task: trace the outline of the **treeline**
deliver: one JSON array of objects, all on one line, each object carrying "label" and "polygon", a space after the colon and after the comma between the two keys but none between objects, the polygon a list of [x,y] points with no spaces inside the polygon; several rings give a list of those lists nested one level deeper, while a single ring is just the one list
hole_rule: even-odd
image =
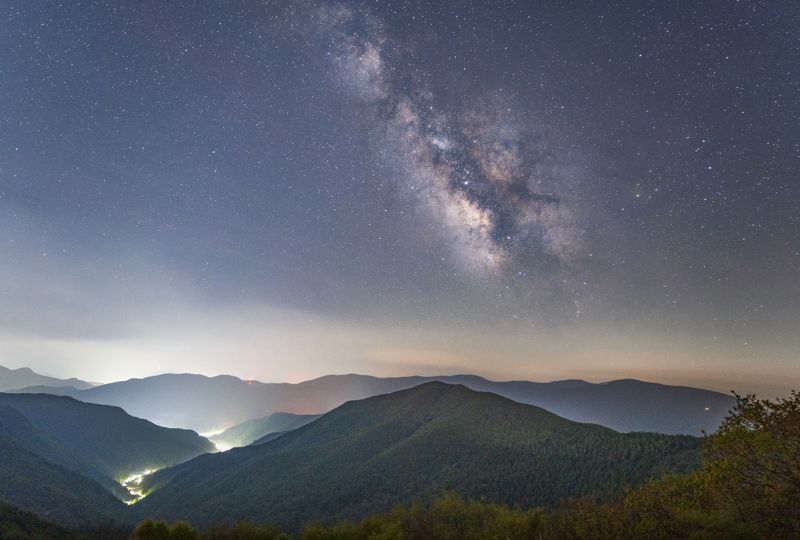
[{"label": "treeline", "polygon": [[445,494],[427,505],[414,504],[368,517],[357,523],[343,523],[335,526],[309,525],[294,537],[273,527],[259,527],[246,523],[197,531],[185,523],[168,524],[149,520],[139,525],[131,537],[135,540],[273,540],[295,538],[302,540],[420,540],[492,539],[525,540],[575,539],[586,540],[641,538],[651,540],[682,538],[693,539],[753,539],[800,538],[800,394],[793,392],[790,398],[773,401],[737,396],[737,406],[718,431],[704,439],[705,458],[703,466],[693,474],[665,476],[626,493],[620,501],[611,504],[582,500],[569,502],[556,511],[515,509],[485,501],[467,501],[455,494]]}]

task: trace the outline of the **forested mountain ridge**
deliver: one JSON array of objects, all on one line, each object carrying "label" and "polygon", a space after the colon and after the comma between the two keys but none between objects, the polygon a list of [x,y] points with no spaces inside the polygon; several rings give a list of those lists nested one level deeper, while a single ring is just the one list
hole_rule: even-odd
[{"label": "forested mountain ridge", "polygon": [[600,426],[575,423],[538,408],[460,386],[434,382],[390,394],[347,403],[309,424],[267,443],[202,457],[152,475],[144,485],[151,494],[136,506],[141,515],[185,519],[201,524],[249,519],[294,527],[306,521],[352,519],[414,499],[429,500],[444,490],[455,489],[464,495],[526,506],[553,505],[569,497],[586,496],[609,498],[619,494],[625,485],[635,485],[666,471],[689,471],[700,463],[697,438],[640,433],[621,434]]},{"label": "forested mountain ridge", "polygon": [[[0,405],[20,413],[34,432],[60,446],[60,455],[87,465],[99,474],[116,481],[144,470],[163,467],[180,463],[203,453],[214,451],[212,444],[192,431],[161,427],[142,419],[131,416],[120,408],[81,402],[70,397],[41,394],[0,394]],[[48,459],[54,459],[52,454],[42,456]],[[69,467],[69,463],[59,462],[59,464]],[[30,449],[36,451],[36,446],[31,444]]]},{"label": "forested mountain ridge", "polygon": [[130,522],[133,515],[127,506],[98,483],[75,471],[67,469],[47,460],[17,444],[4,434],[4,424],[0,429],[0,501],[30,512],[63,525],[74,526],[83,526],[103,524],[111,522]]}]

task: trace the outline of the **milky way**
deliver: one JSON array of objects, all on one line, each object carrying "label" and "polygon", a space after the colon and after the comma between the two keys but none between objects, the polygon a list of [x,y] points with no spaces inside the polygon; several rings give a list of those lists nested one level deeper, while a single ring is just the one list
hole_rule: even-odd
[{"label": "milky way", "polygon": [[0,365],[34,367],[47,374],[96,380],[148,375],[158,371],[197,371],[278,380],[352,371],[380,374],[474,372],[497,378],[636,377],[748,391],[752,380],[779,391],[800,378],[800,122],[800,2],[792,0],[594,2],[449,0],[146,2],[131,0],[64,2],[5,1],[0,20]]},{"label": "milky way", "polygon": [[[375,110],[375,120],[380,123],[383,139],[382,152],[397,170],[401,189],[412,196],[432,222],[434,229],[451,243],[453,251],[462,265],[474,273],[513,271],[519,276],[538,271],[549,264],[569,265],[584,253],[583,234],[572,215],[568,199],[559,195],[565,186],[543,183],[536,173],[539,162],[546,158],[537,146],[537,136],[530,127],[521,125],[510,105],[495,93],[482,101],[480,110],[437,106],[437,99],[424,82],[431,74],[420,74],[404,51],[403,44],[384,35],[382,23],[368,12],[358,12],[341,5],[336,7],[326,6],[318,10],[315,19],[329,47],[327,51],[336,82]],[[392,59],[384,51],[390,47]]]}]

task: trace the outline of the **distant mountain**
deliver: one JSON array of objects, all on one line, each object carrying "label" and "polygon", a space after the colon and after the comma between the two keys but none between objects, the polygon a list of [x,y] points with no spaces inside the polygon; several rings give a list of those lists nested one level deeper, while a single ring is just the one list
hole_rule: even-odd
[{"label": "distant mountain", "polygon": [[490,393],[476,392],[463,386],[433,382],[395,393],[346,403],[313,422],[266,443],[203,456],[146,478],[144,488],[151,493],[136,506],[139,515],[188,520],[197,525],[248,519],[295,528],[305,521],[353,519],[413,500],[427,500],[445,490],[454,490],[466,496],[528,507],[555,504],[569,497],[592,496],[604,499],[618,495],[625,485],[636,485],[665,471],[688,471],[699,465],[698,438],[642,433],[621,434],[600,426],[575,423],[533,406],[521,404]]},{"label": "distant mountain", "polygon": [[125,493],[118,482],[133,474],[177,464],[204,453],[215,450],[212,444],[192,431],[164,428],[142,419],[132,417],[119,408],[81,402],[72,398],[40,394],[0,394],[0,432],[8,443],[37,457],[71,471],[76,471],[96,481],[120,497]]},{"label": "distant mountain", "polygon": [[259,439],[274,433],[293,430],[317,419],[320,415],[300,415],[278,412],[265,417],[247,421],[232,427],[217,435],[209,437],[218,447],[239,447],[248,445]]},{"label": "distant mountain", "polygon": [[83,401],[120,406],[133,415],[148,419],[161,425],[194,429],[200,432],[215,431],[277,412],[300,414],[317,414],[326,412],[347,401],[396,391],[432,381],[462,384],[472,389],[492,392],[520,402],[539,406],[571,420],[595,423],[620,431],[647,431],[675,434],[700,435],[703,430],[714,431],[735,402],[732,396],[702,389],[664,385],[634,380],[622,380],[596,384],[578,380],[571,380],[542,383],[522,381],[496,382],[469,375],[430,377],[381,378],[359,375],[327,376],[297,384],[248,382],[231,376],[208,377],[189,374],[169,374],[102,385],[69,394]]},{"label": "distant mountain", "polygon": [[227,428],[251,419],[263,417],[272,413],[287,410],[280,407],[281,392],[272,392],[283,386],[293,385],[275,385],[246,381],[230,376],[208,377],[190,374],[167,374],[101,385],[88,390],[72,392],[69,395],[86,402],[119,406],[134,416],[147,419],[159,425],[192,429],[200,433],[212,432]]},{"label": "distant mountain", "polygon": [[93,385],[89,383],[75,378],[65,379],[61,379],[40,375],[28,368],[11,369],[0,366],[0,392],[4,392],[34,386],[38,386],[56,388],[71,387],[76,390],[84,390],[92,387]]},{"label": "distant mountain", "polygon": [[55,386],[35,385],[6,391],[6,393],[17,393],[40,394],[46,394],[60,396],[72,396],[79,392],[77,388],[70,386]]},{"label": "distant mountain", "polygon": [[580,422],[595,423],[623,432],[640,431],[700,436],[704,432],[714,432],[736,402],[732,395],[692,387],[665,385],[632,379],[617,380],[604,383],[591,383],[581,380],[569,380],[541,383],[522,381],[494,382],[472,376],[454,376],[441,379],[447,382],[464,384],[476,390],[494,392],[519,402],[537,405],[566,418]]}]

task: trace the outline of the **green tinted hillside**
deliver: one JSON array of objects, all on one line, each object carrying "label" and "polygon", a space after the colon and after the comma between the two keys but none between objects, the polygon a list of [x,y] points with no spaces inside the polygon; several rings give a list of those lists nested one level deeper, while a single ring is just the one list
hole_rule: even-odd
[{"label": "green tinted hillside", "polygon": [[155,474],[146,486],[154,492],[138,506],[143,515],[186,518],[197,524],[248,519],[294,527],[306,521],[355,518],[415,499],[427,500],[451,488],[466,496],[525,506],[553,505],[566,498],[585,495],[606,498],[619,494],[624,486],[638,484],[665,471],[685,471],[699,464],[698,440],[690,437],[649,434],[621,434],[600,426],[571,422],[537,407],[517,403],[501,397],[441,383],[429,383],[408,390],[347,403],[311,423],[263,445],[236,449],[223,454],[203,456],[183,465]]},{"label": "green tinted hillside", "polygon": [[[6,412],[4,433],[22,447],[64,467],[77,470],[102,482],[106,479],[114,481],[145,470],[173,465],[214,449],[210,442],[191,431],[163,428],[148,421],[133,417],[116,407],[83,403],[72,398],[40,394],[0,394],[0,405]],[[19,417],[12,421],[13,416],[8,409],[16,411]]]},{"label": "green tinted hillside", "polygon": [[61,527],[43,520],[34,514],[20,510],[0,502],[0,538],[7,540],[39,540],[59,538],[65,540],[73,539],[78,536]]},{"label": "green tinted hillside", "polygon": [[0,501],[13,505],[23,510],[35,513],[43,518],[65,525],[75,526],[96,525],[111,522],[128,522],[131,518],[131,513],[129,508],[100,485],[76,472],[68,470],[50,462],[16,445],[0,433]]}]

